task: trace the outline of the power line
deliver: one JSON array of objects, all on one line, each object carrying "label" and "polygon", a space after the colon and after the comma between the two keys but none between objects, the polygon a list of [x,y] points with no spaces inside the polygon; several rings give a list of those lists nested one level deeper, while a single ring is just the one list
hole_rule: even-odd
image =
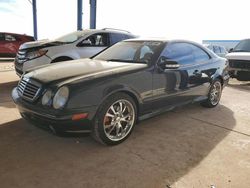
[{"label": "power line", "polygon": [[30,0],[28,0],[31,5],[32,5],[32,1]]}]

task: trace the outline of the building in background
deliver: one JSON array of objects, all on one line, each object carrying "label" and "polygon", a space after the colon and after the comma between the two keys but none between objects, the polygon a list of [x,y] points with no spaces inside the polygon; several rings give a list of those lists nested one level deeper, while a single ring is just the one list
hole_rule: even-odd
[{"label": "building in background", "polygon": [[240,40],[204,40],[203,39],[202,44],[212,45],[216,45],[223,46],[229,51],[232,47],[233,48],[238,44]]}]

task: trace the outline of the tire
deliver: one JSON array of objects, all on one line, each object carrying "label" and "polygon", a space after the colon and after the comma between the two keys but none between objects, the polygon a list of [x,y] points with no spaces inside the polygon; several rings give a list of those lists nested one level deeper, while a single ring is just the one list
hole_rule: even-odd
[{"label": "tire", "polygon": [[215,79],[211,85],[208,95],[208,96],[207,100],[202,102],[201,105],[205,107],[210,108],[216,107],[219,103],[221,97],[222,91],[222,85],[221,80],[217,79]]},{"label": "tire", "polygon": [[101,105],[94,119],[93,126],[92,135],[94,139],[101,143],[105,145],[116,145],[121,143],[129,137],[132,132],[137,119],[137,108],[135,103],[133,99],[128,95],[124,93],[119,92],[119,93],[114,94],[107,98]]}]

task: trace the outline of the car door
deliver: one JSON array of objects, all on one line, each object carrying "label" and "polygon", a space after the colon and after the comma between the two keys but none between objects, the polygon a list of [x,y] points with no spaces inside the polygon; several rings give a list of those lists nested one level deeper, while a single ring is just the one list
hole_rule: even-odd
[{"label": "car door", "polygon": [[[155,100],[154,107],[157,108],[161,107],[163,108],[177,105],[188,102],[194,99],[200,92],[200,84],[199,80],[201,75],[200,72],[201,71],[195,60],[195,56],[194,52],[193,45],[185,42],[174,42],[166,45],[160,56],[156,66],[155,71],[153,78],[153,95]],[[170,65],[166,67],[166,61],[177,66]]]},{"label": "car door", "polygon": [[77,44],[77,51],[80,57],[83,58],[87,58],[92,56],[98,53],[108,47],[110,43],[109,38],[109,34],[107,33],[98,33],[91,35]]}]

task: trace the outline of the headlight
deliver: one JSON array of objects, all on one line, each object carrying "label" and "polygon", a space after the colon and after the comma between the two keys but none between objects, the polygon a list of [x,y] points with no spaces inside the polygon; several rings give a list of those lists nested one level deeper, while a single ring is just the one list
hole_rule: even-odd
[{"label": "headlight", "polygon": [[27,53],[26,58],[31,59],[32,59],[42,56],[46,54],[48,50],[38,49],[40,50],[32,51]]},{"label": "headlight", "polygon": [[63,107],[64,107],[64,106],[66,103],[68,99],[69,95],[69,91],[68,87],[64,86],[60,88],[59,88],[55,95],[53,99],[53,106],[55,109],[59,109]]},{"label": "headlight", "polygon": [[52,97],[52,93],[51,90],[47,90],[49,91],[45,91],[47,92],[43,95],[42,100],[42,104],[44,105],[48,105]]}]

